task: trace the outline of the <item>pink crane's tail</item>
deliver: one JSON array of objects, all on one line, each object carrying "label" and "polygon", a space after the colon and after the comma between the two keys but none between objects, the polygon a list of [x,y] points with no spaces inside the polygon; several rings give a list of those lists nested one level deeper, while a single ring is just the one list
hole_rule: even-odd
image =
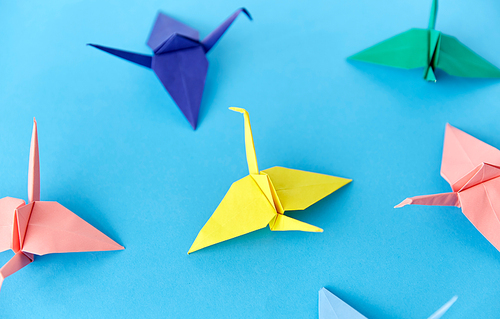
[{"label": "pink crane's tail", "polygon": [[33,260],[33,255],[29,254],[25,254],[24,252],[20,251],[13,256],[0,270],[0,290],[4,279],[9,276],[21,269],[32,262]]}]

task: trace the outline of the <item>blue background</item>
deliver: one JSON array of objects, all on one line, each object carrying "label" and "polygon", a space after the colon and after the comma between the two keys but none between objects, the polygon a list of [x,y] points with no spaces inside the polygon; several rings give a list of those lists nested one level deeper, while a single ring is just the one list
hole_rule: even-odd
[{"label": "blue background", "polygon": [[[455,294],[460,297],[445,318],[496,318],[500,310],[500,254],[469,222],[458,208],[416,206],[393,210],[393,206],[409,196],[450,191],[449,186],[439,175],[444,129],[447,122],[492,145],[500,147],[500,81],[456,78],[437,71],[438,83],[425,83],[421,69],[408,71],[346,61],[346,57],[409,28],[427,26],[431,1],[259,1],[132,1],[3,1],[0,5],[0,195],[26,199],[28,157],[33,115],[38,120],[43,200],[56,200],[126,247],[125,251],[50,255],[37,258],[35,262],[5,280],[0,296],[0,317],[86,318],[137,317],[164,318],[317,318],[317,292],[323,285],[370,318],[426,318]],[[244,153],[242,116],[227,109],[230,105],[244,107],[250,112],[260,169],[281,166],[351,178],[355,181],[304,211],[289,214],[324,229],[324,233],[276,232],[264,229],[205,249],[188,256],[186,252],[231,185],[248,173]],[[210,64],[197,131],[193,131],[152,72],[84,45],[89,42],[150,54],[145,42],[158,9],[207,34],[240,6],[246,6],[255,19],[251,22],[241,15],[208,56]],[[500,6],[497,1],[442,0],[436,28],[454,36],[496,65],[500,65]],[[11,259],[12,252],[0,253],[0,265]]]}]

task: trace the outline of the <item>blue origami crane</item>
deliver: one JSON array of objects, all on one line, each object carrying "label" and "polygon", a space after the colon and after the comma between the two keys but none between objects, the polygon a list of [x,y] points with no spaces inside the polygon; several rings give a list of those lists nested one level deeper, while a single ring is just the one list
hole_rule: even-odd
[{"label": "blue origami crane", "polygon": [[196,129],[201,101],[208,67],[208,61],[205,55],[217,42],[241,12],[247,15],[250,20],[252,19],[248,11],[244,8],[240,8],[235,12],[222,24],[200,42],[198,31],[162,13],[158,13],[156,20],[148,40],[147,45],[154,51],[154,55],[150,56],[111,48],[93,44],[89,45],[129,61],[152,69],[193,128]]}]

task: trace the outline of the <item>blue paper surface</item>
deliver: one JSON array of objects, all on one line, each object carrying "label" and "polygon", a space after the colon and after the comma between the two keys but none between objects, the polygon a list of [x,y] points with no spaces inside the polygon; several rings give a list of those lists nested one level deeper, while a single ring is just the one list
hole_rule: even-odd
[{"label": "blue paper surface", "polygon": [[[2,98],[0,122],[0,196],[26,197],[29,146],[33,115],[38,119],[42,198],[58,201],[127,249],[119,252],[64,254],[43,256],[5,281],[0,294],[0,317],[83,318],[318,318],[318,290],[323,286],[368,318],[420,318],[435,311],[453,295],[460,296],[445,318],[496,318],[500,310],[500,254],[469,222],[457,207],[415,207],[403,211],[391,208],[409,194],[441,193],[450,189],[439,173],[446,121],[495,147],[500,147],[500,82],[492,80],[456,78],[440,73],[436,85],[420,80],[421,70],[407,71],[345,61],[346,57],[405,28],[422,26],[429,13],[429,1],[275,1],[139,1],[69,1],[38,2],[4,1],[0,4],[0,94]],[[188,256],[186,252],[233,182],[247,174],[241,120],[228,106],[244,107],[250,112],[260,167],[281,166],[351,178],[355,181],[299,214],[302,221],[324,228],[323,233],[257,231]],[[150,55],[146,41],[158,9],[199,30],[201,39],[239,6],[246,6],[255,20],[251,23],[235,23],[211,52],[198,129],[194,133],[150,70],[108,57],[84,45],[91,41]],[[454,36],[493,64],[500,65],[499,4],[494,0],[479,2],[442,0],[437,28]],[[0,264],[4,264],[12,255],[11,251],[0,254]]]}]

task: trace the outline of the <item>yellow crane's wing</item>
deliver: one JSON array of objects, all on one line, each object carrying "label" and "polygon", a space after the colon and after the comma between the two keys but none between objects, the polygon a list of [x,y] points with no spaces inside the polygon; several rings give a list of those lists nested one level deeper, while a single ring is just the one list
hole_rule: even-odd
[{"label": "yellow crane's wing", "polygon": [[265,227],[277,214],[275,210],[252,177],[249,175],[232,184],[226,195],[213,214],[199,233],[187,254],[201,249],[248,233]]},{"label": "yellow crane's wing", "polygon": [[270,177],[284,210],[303,210],[352,181],[353,180],[338,177],[280,167],[275,167],[262,171]]}]

